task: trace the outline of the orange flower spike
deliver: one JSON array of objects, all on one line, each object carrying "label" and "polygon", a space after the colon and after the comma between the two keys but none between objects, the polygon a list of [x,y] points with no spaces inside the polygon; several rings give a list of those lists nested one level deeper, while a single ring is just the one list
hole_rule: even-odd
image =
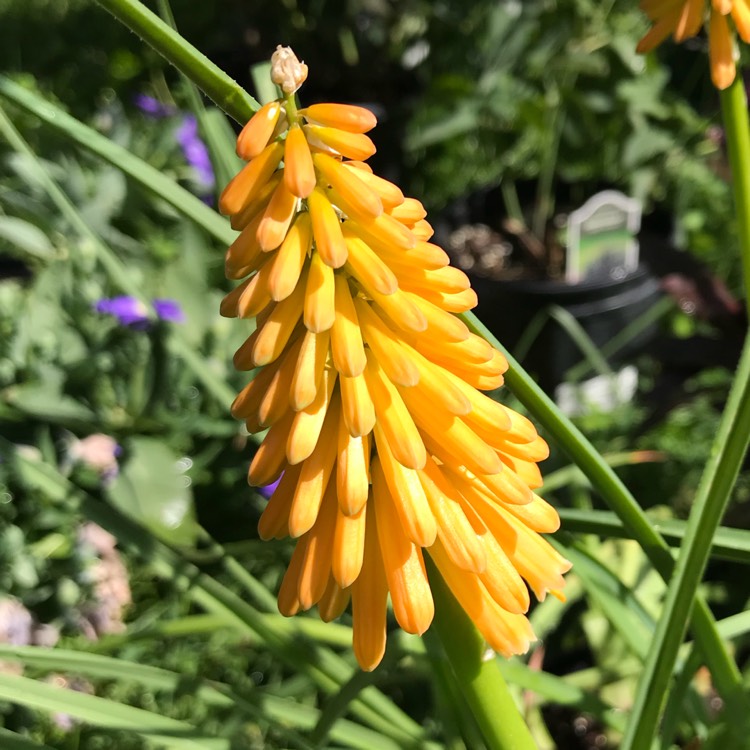
[{"label": "orange flower spike", "polygon": [[354,302],[364,339],[382,366],[387,376],[392,383],[403,386],[416,386],[420,379],[419,369],[413,360],[410,347],[405,346],[398,336],[390,329],[386,325],[365,300],[357,297]]},{"label": "orange flower spike", "polygon": [[399,499],[396,509],[403,529],[410,541],[423,547],[429,547],[434,543],[437,533],[437,523],[420,481],[419,473],[415,470],[407,468],[396,461],[390,449],[389,443],[380,427],[376,423],[374,431],[381,471],[392,496]]},{"label": "orange flower spike", "polygon": [[284,182],[280,182],[275,191],[265,211],[257,231],[257,239],[262,251],[268,252],[279,247],[286,236],[297,209],[298,198],[289,190]]},{"label": "orange flower spike", "polygon": [[290,404],[295,411],[300,411],[312,403],[316,396],[322,379],[330,344],[330,330],[319,333],[308,331],[304,335],[302,345],[291,385]]},{"label": "orange flower spike", "polygon": [[339,423],[338,440],[337,476],[336,481],[339,507],[344,514],[348,516],[355,515],[360,512],[367,500],[369,489],[369,464],[370,442],[368,436],[355,437],[350,434],[343,417]]},{"label": "orange flower spike", "polygon": [[258,525],[258,532],[261,540],[280,539],[289,535],[288,524],[289,513],[293,496],[301,469],[299,465],[295,467],[287,467],[277,487],[260,517]]},{"label": "orange flower spike", "polygon": [[324,151],[330,150],[344,157],[355,160],[365,160],[376,153],[376,147],[367,135],[352,133],[333,128],[310,125],[305,125],[303,128],[310,145]]},{"label": "orange flower spike", "polygon": [[331,572],[332,552],[337,513],[335,486],[331,483],[324,496],[318,517],[312,529],[307,533],[306,538],[305,556],[298,579],[298,594],[301,610],[307,610],[319,602],[325,592]]},{"label": "orange flower spike", "polygon": [[270,295],[276,301],[280,301],[288,297],[296,287],[312,244],[312,230],[309,212],[299,214],[275,256],[272,260],[272,267],[269,274],[268,283]]},{"label": "orange flower spike", "polygon": [[237,139],[236,150],[239,157],[246,161],[253,159],[259,155],[267,145],[277,124],[281,110],[281,102],[273,101],[262,106],[245,125]]},{"label": "orange flower spike", "polygon": [[365,242],[345,231],[345,239],[348,252],[348,258],[344,268],[363,288],[368,294],[377,293],[384,295],[390,295],[397,291],[399,284],[396,276],[388,265],[381,260]]},{"label": "orange flower spike", "polygon": [[709,29],[709,46],[712,81],[718,89],[723,90],[729,87],[736,77],[736,66],[734,60],[734,45],[726,16],[712,10]]},{"label": "orange flower spike", "polygon": [[705,6],[704,0],[686,0],[683,10],[674,32],[674,38],[676,42],[682,42],[697,35],[702,25]]},{"label": "orange flower spike", "polygon": [[342,162],[344,168],[355,173],[358,178],[372,191],[379,196],[386,211],[390,211],[404,202],[404,197],[402,191],[394,184],[364,169],[367,165],[361,162]]},{"label": "orange flower spike", "polygon": [[736,0],[733,4],[731,15],[740,37],[745,43],[750,43],[750,3],[746,0]]},{"label": "orange flower spike", "polygon": [[371,111],[364,108],[352,105],[322,103],[308,106],[307,108],[300,110],[300,114],[310,121],[326,126],[340,129],[353,133],[366,133],[377,125],[377,119]]},{"label": "orange flower spike", "polygon": [[320,389],[318,388],[314,399],[308,406],[294,414],[294,418],[288,432],[286,447],[286,458],[290,465],[295,465],[309,458],[316,447],[329,407],[336,379],[336,372],[325,371]]},{"label": "orange flower spike", "polygon": [[360,375],[364,370],[366,363],[364,348],[358,320],[347,279],[341,274],[335,274],[335,316],[333,326],[331,330],[331,350],[334,366],[343,376],[352,377]]},{"label": "orange flower spike", "polygon": [[361,572],[352,585],[353,650],[360,666],[364,671],[372,671],[381,661],[385,651],[388,586],[377,531],[374,503],[368,501],[365,528],[364,558]]},{"label": "orange flower spike", "polygon": [[313,162],[319,174],[324,178],[351,209],[354,218],[367,221],[378,217],[383,211],[383,205],[381,200],[378,196],[355,171],[347,169],[337,160],[326,154],[316,153],[313,157]]},{"label": "orange flower spike", "polygon": [[297,537],[307,532],[315,523],[323,497],[333,470],[337,453],[337,434],[340,412],[338,400],[334,398],[329,406],[320,436],[312,454],[303,464],[292,502],[289,518],[289,532],[292,537]]},{"label": "orange flower spike", "polygon": [[351,591],[340,587],[332,575],[329,579],[328,585],[318,605],[319,616],[323,622],[330,622],[342,615],[349,604],[351,596]]},{"label": "orange flower spike", "polygon": [[376,421],[375,407],[364,374],[350,378],[341,376],[339,379],[342,403],[342,416],[351,435],[356,437],[368,435],[372,431]]},{"label": "orange flower spike", "polygon": [[335,321],[336,312],[335,301],[335,275],[333,269],[324,263],[319,253],[314,253],[311,259],[304,303],[304,323],[308,330],[318,333],[331,329]]},{"label": "orange flower spike", "polygon": [[379,424],[394,456],[399,463],[408,468],[422,469],[426,461],[426,453],[424,444],[410,413],[395,386],[389,381],[377,359],[368,350],[367,354],[368,364],[365,370],[365,378]]},{"label": "orange flower spike", "polygon": [[333,268],[339,268],[346,262],[348,253],[342,232],[341,223],[331,203],[322,190],[315,188],[308,198],[308,206],[312,221],[313,234],[316,248],[325,264]]},{"label": "orange flower spike", "polygon": [[282,143],[274,143],[266,147],[262,153],[246,165],[230,182],[224,190],[219,201],[220,212],[225,215],[235,214],[241,211],[245,205],[251,201],[267,182],[282,160],[284,148]]},{"label": "orange flower spike", "polygon": [[316,177],[312,158],[308,144],[304,134],[299,126],[293,126],[289,131],[286,139],[284,157],[285,166],[284,171],[284,180],[289,192],[300,198],[307,198],[312,192],[316,184]]},{"label": "orange flower spike", "polygon": [[339,509],[337,517],[332,556],[332,570],[334,578],[341,588],[347,588],[353,584],[359,576],[363,566],[365,546],[365,526],[367,513],[366,505],[363,505],[359,512],[353,515],[346,515]]},{"label": "orange flower spike", "polygon": [[395,501],[390,494],[379,459],[373,460],[373,488],[375,513],[377,520],[378,537],[383,557],[384,566],[395,617],[401,627],[407,632],[420,635],[428,629],[434,616],[434,605],[420,547],[413,544],[405,534],[396,511]]},{"label": "orange flower spike", "polygon": [[427,214],[421,202],[413,198],[406,198],[403,203],[396,207],[390,212],[391,216],[400,222],[409,225],[413,224],[425,218]]}]

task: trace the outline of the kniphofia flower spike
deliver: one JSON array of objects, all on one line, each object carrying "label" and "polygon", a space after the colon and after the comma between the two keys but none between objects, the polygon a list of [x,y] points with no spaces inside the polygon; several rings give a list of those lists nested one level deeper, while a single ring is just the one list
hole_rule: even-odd
[{"label": "kniphofia flower spike", "polygon": [[736,77],[734,28],[743,42],[750,43],[750,0],[641,0],[640,6],[654,25],[639,43],[638,51],[643,53],[651,51],[671,35],[677,43],[697,35],[705,22],[708,28],[710,63],[712,80],[717,89],[726,89]]},{"label": "kniphofia flower spike", "polygon": [[250,484],[263,487],[281,478],[259,521],[261,538],[295,537],[297,543],[279,593],[279,610],[287,616],[316,606],[326,622],[342,614],[351,600],[355,654],[363,669],[373,669],[384,655],[388,595],[398,624],[407,632],[421,634],[429,627],[435,611],[423,556],[426,549],[451,590],[494,650],[506,655],[524,652],[534,636],[525,615],[530,599],[524,579],[540,599],[549,591],[559,596],[569,564],[540,535],[559,526],[557,512],[532,491],[542,485],[537,462],[547,457],[548,447],[527,419],[481,393],[502,386],[505,358],[455,316],[477,304],[467,278],[430,239],[432,232],[421,204],[373,172],[364,161],[376,151],[367,133],[377,124],[367,109],[339,104],[316,104],[298,110],[293,96],[307,72],[290,51],[278,49],[272,61],[274,77],[288,97],[264,105],[242,130],[237,142],[238,154],[249,162],[225,189],[219,205],[240,233],[226,254],[227,277],[243,281],[222,301],[222,315],[257,320],[255,329],[233,359],[239,370],[261,369],[235,400],[232,411],[252,433],[268,430],[248,470]]}]

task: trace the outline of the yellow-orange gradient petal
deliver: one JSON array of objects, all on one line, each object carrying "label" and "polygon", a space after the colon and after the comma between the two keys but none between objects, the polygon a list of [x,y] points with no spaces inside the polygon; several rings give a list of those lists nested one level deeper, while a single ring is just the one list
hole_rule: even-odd
[{"label": "yellow-orange gradient petal", "polygon": [[712,10],[709,29],[709,46],[712,81],[717,88],[721,90],[728,88],[734,80],[736,73],[736,68],[734,58],[734,45],[726,16]]},{"label": "yellow-orange gradient petal", "polygon": [[312,192],[315,187],[317,180],[309,147],[303,131],[297,126],[290,129],[285,143],[284,162],[284,182],[291,193],[300,198],[307,198]]},{"label": "yellow-orange gradient petal", "polygon": [[366,360],[359,323],[349,287],[349,283],[343,274],[336,274],[335,279],[335,317],[331,332],[331,350],[334,366],[343,376],[350,377],[361,375],[366,364]]},{"label": "yellow-orange gradient petal", "polygon": [[281,110],[281,102],[273,101],[262,106],[243,128],[237,140],[236,149],[237,155],[244,160],[248,161],[258,156],[266,146],[277,124]]},{"label": "yellow-orange gradient petal", "polygon": [[309,143],[314,146],[326,147],[345,157],[356,160],[365,160],[377,151],[369,136],[357,133],[353,133],[335,128],[310,125],[304,125],[304,130]]},{"label": "yellow-orange gradient petal", "polygon": [[354,133],[365,133],[375,127],[377,120],[374,114],[365,108],[352,105],[322,103],[309,106],[299,112],[308,120],[327,126],[336,128]]},{"label": "yellow-orange gradient petal", "polygon": [[321,189],[315,188],[308,198],[308,205],[312,221],[313,235],[316,249],[325,263],[333,268],[338,268],[344,265],[347,259],[347,249],[342,232],[341,223],[331,203]]},{"label": "yellow-orange gradient petal", "polygon": [[401,627],[407,632],[420,635],[425,632],[431,623],[434,613],[434,604],[421,553],[421,548],[410,541],[404,532],[397,513],[394,499],[391,496],[378,458],[373,460],[373,503],[377,520],[378,537],[395,617]]},{"label": "yellow-orange gradient petal", "polygon": [[273,143],[265,148],[262,153],[246,165],[230,182],[224,190],[220,198],[219,207],[222,214],[231,215],[239,212],[255,195],[266,183],[278,166],[283,155],[284,148],[281,143]]},{"label": "yellow-orange gradient petal", "polygon": [[373,503],[366,504],[367,514],[365,534],[364,558],[361,572],[352,585],[353,650],[360,666],[364,671],[372,671],[381,661],[385,651],[386,639],[386,614],[388,587],[378,537]]}]

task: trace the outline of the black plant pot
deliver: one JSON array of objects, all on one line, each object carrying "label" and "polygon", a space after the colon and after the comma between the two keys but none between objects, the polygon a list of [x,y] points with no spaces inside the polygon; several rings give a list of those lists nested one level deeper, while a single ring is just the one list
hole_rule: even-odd
[{"label": "black plant pot", "polygon": [[[642,267],[635,272],[621,279],[573,285],[551,280],[524,280],[500,281],[479,277],[471,278],[479,299],[476,314],[512,353],[533,320],[537,319],[541,327],[522,360],[523,366],[533,374],[544,389],[551,393],[563,380],[566,372],[584,358],[578,345],[557,321],[539,314],[555,304],[571,314],[599,349],[654,305],[661,295],[659,283]],[[656,325],[652,323],[630,338],[609,363],[614,366],[625,362],[644,348],[653,338],[657,331]]]}]

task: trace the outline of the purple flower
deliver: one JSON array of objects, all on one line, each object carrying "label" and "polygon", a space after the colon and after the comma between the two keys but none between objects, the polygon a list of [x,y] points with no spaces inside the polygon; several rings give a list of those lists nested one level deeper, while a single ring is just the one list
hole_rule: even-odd
[{"label": "purple flower", "polygon": [[265,498],[270,498],[278,486],[281,480],[281,476],[277,480],[272,483],[258,488],[258,490]]},{"label": "purple flower", "polygon": [[155,299],[153,302],[153,307],[159,319],[167,322],[180,323],[185,322],[185,316],[184,312],[177,301],[169,299]]},{"label": "purple flower", "polygon": [[157,119],[166,117],[176,114],[175,108],[168,105],[163,104],[153,97],[141,93],[136,95],[133,100],[136,106],[145,114]]},{"label": "purple flower", "polygon": [[187,113],[184,117],[181,125],[176,132],[176,138],[188,163],[195,171],[199,182],[207,189],[212,188],[215,182],[214,174],[207,147],[198,134],[198,127],[196,119],[193,115]]},{"label": "purple flower", "polygon": [[[149,309],[144,303],[131,296],[123,296],[101,299],[94,304],[95,311],[115,317],[121,325],[141,329],[148,327],[151,317]],[[152,305],[157,318],[164,321],[180,323],[185,321],[184,313],[176,301],[169,299],[154,299]]]}]

